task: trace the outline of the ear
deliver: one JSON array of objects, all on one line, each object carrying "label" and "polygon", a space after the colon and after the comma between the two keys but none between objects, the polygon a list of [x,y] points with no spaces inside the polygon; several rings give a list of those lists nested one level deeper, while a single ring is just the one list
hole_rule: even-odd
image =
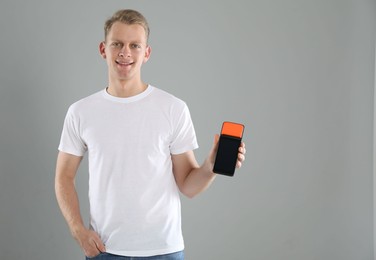
[{"label": "ear", "polygon": [[101,56],[105,59],[106,59],[105,47],[105,43],[103,40],[99,45],[99,51]]},{"label": "ear", "polygon": [[151,47],[148,45],[145,50],[145,53],[143,63],[145,63],[149,60],[151,53]]}]

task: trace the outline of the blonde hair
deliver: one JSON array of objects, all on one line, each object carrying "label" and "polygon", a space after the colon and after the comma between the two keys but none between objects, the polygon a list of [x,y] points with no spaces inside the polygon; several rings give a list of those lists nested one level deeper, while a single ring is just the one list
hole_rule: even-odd
[{"label": "blonde hair", "polygon": [[105,41],[107,38],[107,36],[112,26],[115,22],[121,22],[130,25],[136,24],[140,25],[144,28],[146,36],[146,40],[148,41],[150,31],[147,20],[146,19],[142,14],[137,11],[129,9],[125,9],[117,11],[113,14],[111,18],[106,21],[104,27]]}]

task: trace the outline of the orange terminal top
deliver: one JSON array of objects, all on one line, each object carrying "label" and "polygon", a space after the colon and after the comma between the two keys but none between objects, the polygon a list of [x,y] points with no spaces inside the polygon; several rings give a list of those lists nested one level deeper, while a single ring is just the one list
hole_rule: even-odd
[{"label": "orange terminal top", "polygon": [[240,138],[242,138],[244,127],[244,125],[236,123],[230,122],[224,122],[222,127],[221,134],[226,135],[232,136]]}]

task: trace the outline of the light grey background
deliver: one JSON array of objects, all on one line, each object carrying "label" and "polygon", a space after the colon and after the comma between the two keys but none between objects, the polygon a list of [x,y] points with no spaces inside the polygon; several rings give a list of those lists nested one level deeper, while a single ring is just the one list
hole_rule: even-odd
[{"label": "light grey background", "polygon": [[[372,149],[376,3],[370,0],[310,0],[134,1],[39,1],[1,0],[0,6],[0,259],[58,260],[83,259],[82,253],[70,234],[57,206],[53,189],[55,163],[62,124],[68,106],[75,101],[105,87],[107,79],[105,62],[98,55],[98,45],[103,37],[103,22],[118,8],[135,8],[148,18],[151,28],[151,45],[153,49],[151,60],[145,65],[143,75],[146,81],[185,100],[189,105],[200,145],[195,154],[201,163],[211,147],[214,133],[218,133],[223,120],[239,121],[246,125],[247,160],[234,178],[219,176],[207,192],[191,200],[183,198],[183,228],[186,244],[186,260],[252,259],[256,260],[373,260],[373,216]],[[77,179],[83,214],[87,222],[87,167],[85,161]]]}]

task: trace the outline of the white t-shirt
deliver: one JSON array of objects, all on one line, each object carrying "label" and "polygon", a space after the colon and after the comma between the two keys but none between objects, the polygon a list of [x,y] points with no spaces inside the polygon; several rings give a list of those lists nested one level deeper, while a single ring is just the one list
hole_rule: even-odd
[{"label": "white t-shirt", "polygon": [[60,151],[79,156],[83,156],[88,150],[89,162],[89,181],[90,227],[98,233],[106,248],[109,253],[128,256],[148,256],[171,253],[185,249],[181,229],[181,214],[179,192],[172,171],[171,154],[180,154],[198,147],[194,129],[188,108],[184,102],[162,90],[149,85],[147,89],[138,95],[128,98],[120,98],[109,95],[105,89],[71,105],[66,116],[59,147]]}]

